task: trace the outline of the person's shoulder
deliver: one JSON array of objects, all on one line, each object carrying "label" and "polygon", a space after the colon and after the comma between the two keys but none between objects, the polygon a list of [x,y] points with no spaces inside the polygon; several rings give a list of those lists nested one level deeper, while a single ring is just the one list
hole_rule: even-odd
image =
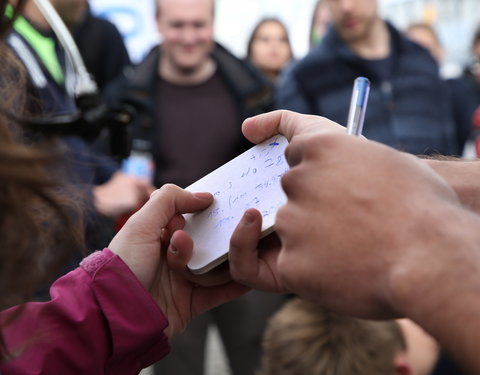
[{"label": "person's shoulder", "polygon": [[225,77],[234,82],[237,87],[247,91],[251,90],[255,91],[260,86],[264,87],[269,85],[268,81],[263,76],[258,69],[248,62],[239,58],[223,46],[216,42],[211,54],[217,64],[220,74]]},{"label": "person's shoulder", "polygon": [[324,72],[329,72],[337,66],[338,67],[341,60],[338,53],[341,47],[332,30],[321,43],[313,47],[303,58],[299,59],[292,63],[288,70],[288,74],[299,77],[304,76],[310,76],[315,72],[320,75]]},{"label": "person's shoulder", "polygon": [[420,60],[422,59],[427,60],[436,64],[435,60],[431,54],[427,49],[416,42],[410,39],[388,21],[385,21],[390,33],[391,39],[397,53],[411,57],[415,57]]},{"label": "person's shoulder", "polygon": [[344,65],[338,54],[330,43],[323,42],[316,46],[309,51],[306,56],[291,63],[284,71],[282,75],[282,81],[285,85],[289,85],[294,80],[305,89],[317,91],[318,87],[326,85],[333,81],[333,85],[337,85],[340,78],[339,74],[343,69]]},{"label": "person's shoulder", "polygon": [[97,30],[101,30],[102,32],[110,34],[112,33],[116,34],[120,34],[120,33],[117,27],[114,23],[107,19],[102,17],[97,16],[91,13],[89,13],[84,22],[85,22],[85,26],[89,28],[93,28]]},{"label": "person's shoulder", "polygon": [[235,55],[223,45],[215,41],[211,54],[213,59],[221,66],[224,64],[233,65],[243,69],[252,70],[250,64],[245,60],[240,58]]},{"label": "person's shoulder", "polygon": [[152,93],[155,88],[158,64],[160,52],[158,44],[157,46],[153,47],[143,60],[137,64],[126,67],[118,77],[109,82],[104,90],[104,95],[107,99],[108,102],[114,103],[120,99],[129,101],[132,100],[136,102],[145,100]]},{"label": "person's shoulder", "polygon": [[139,63],[132,65],[129,69],[125,70],[124,76],[127,81],[134,84],[146,84],[152,81],[153,78],[157,76],[158,67],[161,51],[161,46],[157,45],[151,49]]}]

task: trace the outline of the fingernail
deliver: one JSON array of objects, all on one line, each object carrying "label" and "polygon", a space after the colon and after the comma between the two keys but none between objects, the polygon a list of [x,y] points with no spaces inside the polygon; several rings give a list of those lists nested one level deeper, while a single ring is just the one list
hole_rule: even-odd
[{"label": "fingernail", "polygon": [[194,196],[200,199],[210,200],[212,198],[212,194],[207,192],[197,192],[193,193]]},{"label": "fingernail", "polygon": [[248,225],[254,222],[254,216],[248,211],[244,213],[242,220],[242,224],[244,225]]},{"label": "fingernail", "polygon": [[172,244],[170,244],[168,249],[168,253],[169,252],[174,255],[177,255],[178,253],[178,251],[176,247]]}]

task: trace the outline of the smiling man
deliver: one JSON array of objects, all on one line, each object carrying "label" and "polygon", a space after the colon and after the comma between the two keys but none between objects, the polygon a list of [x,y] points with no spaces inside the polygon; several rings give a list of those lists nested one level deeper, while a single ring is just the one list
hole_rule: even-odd
[{"label": "smiling man", "polygon": [[[162,38],[162,44],[154,48],[138,67],[108,89],[109,95],[115,104],[132,105],[136,111],[133,129],[133,141],[134,151],[150,152],[156,166],[154,184],[159,187],[168,182],[184,188],[231,159],[249,146],[241,132],[241,125],[244,119],[271,109],[273,103],[272,86],[255,71],[214,41],[214,0],[157,0],[157,25]],[[164,375],[203,374],[205,341],[208,326],[213,323],[218,326],[234,374],[251,375],[259,362],[260,341],[267,318],[284,302],[284,296],[259,292],[251,292],[245,296],[199,317],[180,335],[172,343],[172,354],[157,364],[156,373]]]},{"label": "smiling man", "polygon": [[277,107],[299,112],[324,116],[344,125],[346,124],[353,82],[356,77],[365,76],[371,80],[371,88],[368,107],[365,118],[364,135],[368,138],[414,154],[460,154],[463,144],[455,138],[456,131],[450,107],[450,99],[438,72],[438,65],[426,50],[407,39],[392,25],[379,17],[377,0],[326,0],[331,15],[332,25],[321,44],[312,49],[308,55],[289,70],[279,89]]}]

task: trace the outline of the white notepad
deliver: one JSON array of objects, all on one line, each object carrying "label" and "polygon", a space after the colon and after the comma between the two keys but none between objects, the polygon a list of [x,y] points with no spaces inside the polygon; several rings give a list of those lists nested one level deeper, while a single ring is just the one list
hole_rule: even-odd
[{"label": "white notepad", "polygon": [[286,203],[286,197],[281,187],[280,180],[289,167],[283,155],[288,142],[284,136],[277,135],[243,153],[186,188],[186,190],[194,192],[206,191],[212,193],[214,197],[214,203],[205,210],[198,213],[184,215],[186,220],[185,230],[192,238],[194,242],[193,254],[188,266],[192,273],[201,274],[207,272],[227,259],[231,235],[247,208],[257,208],[263,216],[262,237],[274,231],[275,216],[279,207]]}]

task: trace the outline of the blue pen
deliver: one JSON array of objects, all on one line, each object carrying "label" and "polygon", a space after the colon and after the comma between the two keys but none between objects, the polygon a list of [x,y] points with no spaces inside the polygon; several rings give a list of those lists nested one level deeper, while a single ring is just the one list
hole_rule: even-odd
[{"label": "blue pen", "polygon": [[367,78],[363,77],[359,77],[355,79],[354,84],[350,106],[348,119],[347,126],[347,133],[350,135],[360,136],[362,133],[364,119],[366,110],[370,87],[370,82]]}]

